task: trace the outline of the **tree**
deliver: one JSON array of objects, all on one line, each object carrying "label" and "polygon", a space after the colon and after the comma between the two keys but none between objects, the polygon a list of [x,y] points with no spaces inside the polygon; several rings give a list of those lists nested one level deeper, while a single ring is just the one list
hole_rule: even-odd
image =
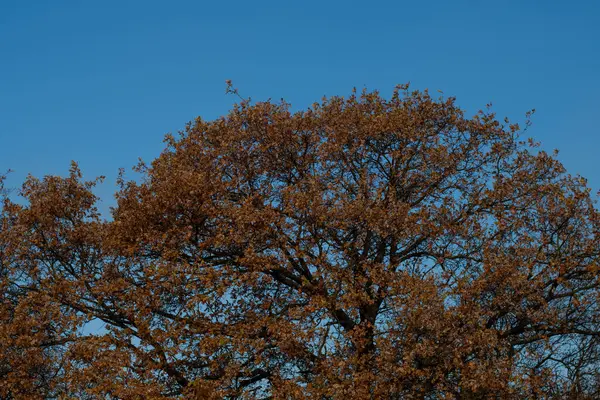
[{"label": "tree", "polygon": [[[33,299],[44,304],[35,310],[44,314],[55,356],[41,352],[40,360],[55,370],[51,386],[74,398],[383,399],[591,399],[599,396],[599,214],[583,178],[569,175],[555,157],[539,150],[534,142],[521,139],[522,132],[517,124],[499,122],[489,108],[468,119],[452,98],[436,98],[400,85],[388,100],[373,91],[326,99],[305,111],[291,113],[288,103],[239,103],[225,118],[189,123],[179,137],[167,136],[165,151],[149,165],[140,164],[141,182],[121,180],[111,221],[103,221],[95,208],[94,182],[85,182],[75,164],[69,177],[28,178],[21,192],[25,204],[4,203],[0,241],[5,295],[18,287],[20,295],[3,307],[12,312]],[[26,337],[33,329],[20,319],[11,319],[2,326]],[[81,328],[92,319],[104,322],[105,330],[92,334]],[[23,386],[34,377],[19,374]],[[16,388],[4,398],[21,396]],[[8,341],[9,352],[19,345]]]}]

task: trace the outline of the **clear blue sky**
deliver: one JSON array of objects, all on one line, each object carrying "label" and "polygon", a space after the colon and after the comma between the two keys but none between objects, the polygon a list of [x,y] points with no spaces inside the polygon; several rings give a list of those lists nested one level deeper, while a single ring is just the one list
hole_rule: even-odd
[{"label": "clear blue sky", "polygon": [[161,152],[163,134],[177,131],[197,115],[210,119],[226,113],[236,99],[224,94],[225,79],[232,79],[243,95],[257,100],[286,98],[296,108],[305,108],[324,95],[347,95],[352,87],[378,89],[388,95],[395,84],[410,81],[414,88],[438,90],[455,97],[470,114],[491,101],[499,114],[521,122],[527,109],[537,108],[529,135],[542,142],[544,150],[561,149],[560,158],[570,172],[585,175],[595,193],[600,187],[600,173],[598,169],[600,98],[600,1],[374,1],[370,2],[330,1],[96,1],[0,0],[0,170],[14,169],[9,184],[15,186],[27,175],[66,174],[71,159],[78,160],[86,176],[106,175],[108,180],[98,191],[104,199],[103,212],[111,203],[117,169],[134,165],[139,156],[149,161]]}]

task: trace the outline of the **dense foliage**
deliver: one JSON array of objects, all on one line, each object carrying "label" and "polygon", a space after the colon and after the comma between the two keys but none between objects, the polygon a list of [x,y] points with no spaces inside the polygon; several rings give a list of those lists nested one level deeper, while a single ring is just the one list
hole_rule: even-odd
[{"label": "dense foliage", "polygon": [[400,86],[388,100],[373,91],[326,99],[305,111],[292,113],[286,103],[242,101],[225,117],[209,122],[198,119],[177,137],[167,137],[165,151],[149,165],[137,166],[143,177],[138,183],[122,178],[111,220],[103,220],[95,209],[94,181],[86,182],[75,164],[68,177],[27,178],[16,201],[5,198],[0,219],[0,398],[161,399],[596,399],[600,397],[599,215],[583,178],[568,175],[555,157],[522,140],[519,126],[498,121],[489,109],[469,118],[453,101]]}]

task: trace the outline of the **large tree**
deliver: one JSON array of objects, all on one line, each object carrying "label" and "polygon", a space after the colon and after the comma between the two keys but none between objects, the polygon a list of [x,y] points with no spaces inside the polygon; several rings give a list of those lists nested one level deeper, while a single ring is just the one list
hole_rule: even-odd
[{"label": "large tree", "polygon": [[[600,217],[583,178],[568,175],[557,159],[523,138],[518,125],[499,121],[489,109],[468,118],[451,97],[437,99],[400,85],[388,99],[373,91],[326,99],[303,112],[291,112],[287,103],[241,101],[225,118],[190,123],[178,137],[167,136],[165,151],[149,165],[137,166],[143,178],[136,182],[122,178],[111,220],[102,220],[95,207],[94,182],[85,182],[75,164],[68,177],[28,178],[21,191],[23,202],[4,201],[0,227],[0,320],[0,374],[2,398],[53,397],[131,399],[211,398],[244,399],[503,399],[597,398],[600,394],[599,297]],[[88,329],[91,320],[103,322],[104,329]]]}]

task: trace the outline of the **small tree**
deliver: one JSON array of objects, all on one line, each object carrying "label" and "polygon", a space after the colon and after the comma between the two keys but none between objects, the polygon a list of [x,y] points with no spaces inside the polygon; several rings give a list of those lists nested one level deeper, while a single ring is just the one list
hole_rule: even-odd
[{"label": "small tree", "polygon": [[[144,178],[140,183],[121,181],[112,221],[102,221],[94,207],[93,182],[83,182],[75,165],[67,178],[28,179],[21,191],[28,205],[4,204],[2,237],[3,290],[19,287],[25,298],[44,299],[55,337],[62,337],[64,362],[55,378],[71,396],[85,398],[374,399],[598,398],[599,277],[599,216],[583,179],[566,174],[561,164],[530,141],[522,141],[518,125],[499,122],[488,109],[468,119],[452,99],[436,99],[402,85],[387,100],[374,91],[326,99],[303,112],[291,112],[287,103],[239,103],[227,116],[211,122],[196,119],[178,138],[167,136],[167,148],[151,165],[138,167]],[[94,335],[72,329],[92,319],[104,321],[107,329]],[[32,328],[15,318],[5,324],[28,336]]]}]

